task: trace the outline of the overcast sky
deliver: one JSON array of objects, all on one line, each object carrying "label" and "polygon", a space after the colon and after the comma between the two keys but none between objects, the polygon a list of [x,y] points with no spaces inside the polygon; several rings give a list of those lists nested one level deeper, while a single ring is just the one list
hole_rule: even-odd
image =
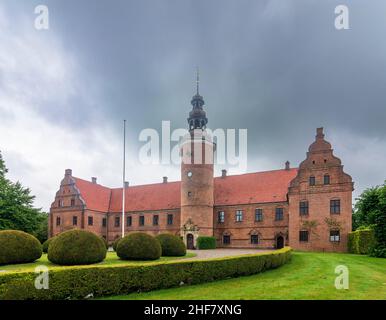
[{"label": "overcast sky", "polygon": [[[122,119],[127,119],[128,155],[127,179],[132,184],[160,182],[163,175],[177,181],[180,177],[178,166],[158,165],[142,165],[138,164],[139,134],[143,128],[161,129],[161,120],[170,120],[173,128],[187,128],[186,119],[191,108],[190,100],[195,90],[195,70],[198,65],[201,73],[200,92],[205,99],[210,128],[244,128],[248,130],[248,172],[282,168],[286,159],[295,167],[304,159],[308,146],[314,139],[316,127],[323,126],[328,140],[355,182],[355,197],[366,187],[381,184],[386,178],[386,1],[254,0],[167,0],[63,1],[1,0],[0,5],[0,148],[9,170],[9,179],[19,180],[37,196],[35,205],[48,210],[66,168],[72,168],[75,176],[88,179],[95,175],[101,184],[114,187],[121,186]],[[35,8],[40,3],[49,7],[50,29],[38,31],[34,28]],[[350,30],[335,30],[335,6],[345,4],[349,9]],[[223,168],[217,166],[216,175]]]}]

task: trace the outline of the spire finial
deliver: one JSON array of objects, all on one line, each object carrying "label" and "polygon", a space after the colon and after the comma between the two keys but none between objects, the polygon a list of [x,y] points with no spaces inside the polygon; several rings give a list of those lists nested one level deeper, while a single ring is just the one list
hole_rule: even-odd
[{"label": "spire finial", "polygon": [[197,65],[196,76],[196,83],[197,91],[197,95],[199,95],[199,68]]}]

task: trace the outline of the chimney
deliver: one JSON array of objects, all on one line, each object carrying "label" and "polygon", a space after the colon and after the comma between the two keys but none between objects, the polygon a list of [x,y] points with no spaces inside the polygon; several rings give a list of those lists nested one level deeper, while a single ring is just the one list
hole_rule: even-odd
[{"label": "chimney", "polygon": [[317,133],[316,136],[317,139],[322,139],[324,138],[323,127],[319,127],[321,128],[317,128],[316,133]]},{"label": "chimney", "polygon": [[96,177],[92,177],[91,179],[93,184],[97,184],[97,178]]},{"label": "chimney", "polygon": [[65,172],[65,176],[72,176],[72,169],[66,169]]},{"label": "chimney", "polygon": [[227,170],[223,169],[222,172],[222,178],[225,178],[227,175]]},{"label": "chimney", "polygon": [[290,163],[291,162],[287,161],[285,163],[285,170],[290,170]]},{"label": "chimney", "polygon": [[165,176],[163,178],[163,183],[167,183],[168,182],[168,178],[169,177]]},{"label": "chimney", "polygon": [[126,190],[129,186],[129,182],[127,181],[126,180],[124,184],[125,188]]}]

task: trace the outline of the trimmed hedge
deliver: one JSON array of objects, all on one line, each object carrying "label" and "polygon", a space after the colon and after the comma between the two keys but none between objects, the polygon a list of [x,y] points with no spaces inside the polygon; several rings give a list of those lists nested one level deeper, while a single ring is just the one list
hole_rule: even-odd
[{"label": "trimmed hedge", "polygon": [[141,232],[135,232],[131,233],[123,238],[118,242],[116,250],[118,257],[124,260],[156,260],[160,258],[162,251],[161,245],[159,241],[154,237],[148,234]]},{"label": "trimmed hedge", "polygon": [[201,250],[211,249],[215,249],[216,247],[216,238],[214,237],[203,236],[199,236],[197,239],[197,248]]},{"label": "trimmed hedge", "polygon": [[254,274],[278,267],[291,260],[291,250],[288,246],[274,252],[204,260],[162,262],[143,265],[123,266],[81,266],[50,270],[49,277],[49,289],[36,290],[34,284],[36,276],[35,272],[5,274],[0,276],[0,299],[7,299],[11,300],[20,299],[83,299],[88,295],[92,293],[94,297],[128,294],[132,292],[156,290],[178,286],[182,283],[187,284],[197,284],[229,278]]},{"label": "trimmed hedge", "polygon": [[105,245],[106,249],[110,248],[109,247],[108,241],[102,236],[100,237],[101,239]]},{"label": "trimmed hedge", "polygon": [[156,239],[160,242],[162,250],[162,256],[185,256],[186,254],[186,247],[180,236],[174,235],[167,233],[163,233],[165,234],[160,234],[156,236]]},{"label": "trimmed hedge", "polygon": [[0,232],[0,265],[7,264],[13,264],[26,263],[33,262],[38,259],[42,256],[42,246],[39,240],[30,234],[17,230],[4,230]]},{"label": "trimmed hedge", "polygon": [[103,241],[100,237],[89,231],[74,229],[72,230],[66,231],[56,236],[49,246],[48,255],[48,260],[59,265],[79,265],[90,264],[100,262],[105,259],[107,250]]},{"label": "trimmed hedge", "polygon": [[116,251],[116,250],[118,243],[122,238],[120,237],[115,240],[114,241],[112,246],[114,251]]},{"label": "trimmed hedge", "polygon": [[369,254],[370,252],[373,248],[375,244],[374,230],[370,229],[361,229],[353,232],[350,232],[348,236],[348,250],[350,253],[359,254]]},{"label": "trimmed hedge", "polygon": [[43,241],[42,247],[42,251],[45,253],[49,252],[48,251],[48,249],[49,245],[54,238],[55,237],[52,237],[48,239],[44,242]]}]

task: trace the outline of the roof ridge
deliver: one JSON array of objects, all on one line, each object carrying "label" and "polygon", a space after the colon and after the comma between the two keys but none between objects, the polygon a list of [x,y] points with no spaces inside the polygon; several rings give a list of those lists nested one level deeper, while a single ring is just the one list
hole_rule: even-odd
[{"label": "roof ridge", "polygon": [[[282,171],[289,171],[298,170],[298,168],[293,168],[287,169],[283,168],[285,169],[277,169],[262,171],[250,172],[238,174],[230,175],[225,176],[228,177],[235,177],[247,175],[257,174],[266,173]],[[216,178],[222,178],[222,176],[216,176],[218,177],[213,177]]]}]

